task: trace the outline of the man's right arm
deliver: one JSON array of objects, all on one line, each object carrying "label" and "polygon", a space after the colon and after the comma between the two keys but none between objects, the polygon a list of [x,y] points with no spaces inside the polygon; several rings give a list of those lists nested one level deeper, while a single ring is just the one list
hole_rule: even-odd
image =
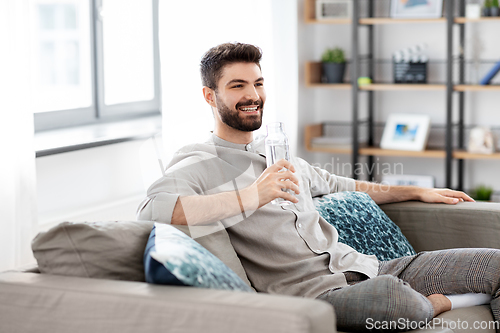
[{"label": "man's right arm", "polygon": [[[211,223],[240,214],[245,211],[254,210],[259,208],[277,198],[281,198],[294,202],[298,202],[297,198],[293,195],[280,189],[284,188],[289,189],[299,194],[298,178],[294,175],[295,169],[291,163],[285,160],[281,160],[264,171],[253,184],[246,188],[239,190],[224,192],[208,195],[201,195],[179,196],[175,204],[170,221],[171,224],[194,225],[201,225]],[[288,169],[287,171],[279,172],[284,168]]]}]

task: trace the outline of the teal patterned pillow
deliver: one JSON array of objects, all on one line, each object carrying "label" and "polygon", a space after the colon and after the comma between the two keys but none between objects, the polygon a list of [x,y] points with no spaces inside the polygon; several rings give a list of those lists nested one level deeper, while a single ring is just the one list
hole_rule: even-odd
[{"label": "teal patterned pillow", "polygon": [[167,224],[156,223],[151,233],[144,254],[144,265],[146,281],[150,283],[172,285],[192,286],[196,287],[254,292],[243,280],[220,260],[199,244],[181,231]]},{"label": "teal patterned pillow", "polygon": [[323,218],[337,229],[339,236],[339,242],[346,244],[363,254],[374,255],[381,261],[386,261],[405,256],[417,254],[401,231],[399,227],[395,224],[389,218],[370,197],[369,195],[363,192],[338,192],[314,199],[315,205],[317,210]]}]

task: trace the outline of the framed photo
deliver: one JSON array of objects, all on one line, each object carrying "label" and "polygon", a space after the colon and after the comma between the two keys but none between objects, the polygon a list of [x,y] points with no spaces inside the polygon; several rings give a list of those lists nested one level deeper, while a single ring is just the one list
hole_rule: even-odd
[{"label": "framed photo", "polygon": [[427,142],[429,133],[430,121],[430,117],[427,115],[401,114],[391,114],[388,118],[384,129],[380,147],[386,149],[420,151],[425,149]]},{"label": "framed photo", "polygon": [[443,0],[391,0],[391,17],[396,18],[437,18],[442,17]]},{"label": "framed photo", "polygon": [[316,20],[341,19],[350,19],[352,16],[352,0],[316,0]]}]

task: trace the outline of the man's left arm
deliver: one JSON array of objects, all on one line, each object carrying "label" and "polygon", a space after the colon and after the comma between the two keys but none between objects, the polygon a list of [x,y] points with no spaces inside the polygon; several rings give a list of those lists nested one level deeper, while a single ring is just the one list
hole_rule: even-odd
[{"label": "man's left arm", "polygon": [[377,204],[381,204],[415,200],[430,203],[437,203],[456,204],[461,201],[475,201],[463,192],[447,189],[425,188],[414,186],[400,186],[380,184],[363,181],[356,181],[356,191],[366,192]]}]

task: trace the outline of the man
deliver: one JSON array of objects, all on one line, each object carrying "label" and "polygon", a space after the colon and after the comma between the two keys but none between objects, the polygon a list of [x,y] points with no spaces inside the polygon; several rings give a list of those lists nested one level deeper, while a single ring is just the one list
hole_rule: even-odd
[{"label": "man", "polygon": [[[497,298],[500,272],[500,250],[454,250],[423,253],[386,262],[379,262],[376,257],[360,254],[345,244],[339,243],[337,231],[315,212],[312,197],[343,191],[364,191],[378,204],[409,200],[454,204],[460,201],[474,201],[464,193],[447,189],[427,189],[415,187],[387,186],[337,176],[315,167],[300,159],[290,162],[282,160],[266,169],[263,141],[254,141],[252,132],[261,126],[266,95],[260,67],[261,51],[255,46],[237,43],[226,43],[213,48],[206,53],[201,62],[201,70],[204,98],[212,109],[215,120],[214,133],[206,143],[184,147],[174,156],[164,176],[150,187],[147,197],[139,209],[139,218],[174,224],[200,225],[221,221],[227,229],[231,241],[253,286],[257,291],[316,298],[330,302],[335,306],[338,327],[350,329],[364,329],[368,318],[375,321],[404,319],[423,322],[450,308],[452,303],[442,294],[484,293],[493,296],[492,308],[496,321],[500,318],[500,305]],[[270,203],[277,198],[289,200],[294,204],[281,206]]]}]

